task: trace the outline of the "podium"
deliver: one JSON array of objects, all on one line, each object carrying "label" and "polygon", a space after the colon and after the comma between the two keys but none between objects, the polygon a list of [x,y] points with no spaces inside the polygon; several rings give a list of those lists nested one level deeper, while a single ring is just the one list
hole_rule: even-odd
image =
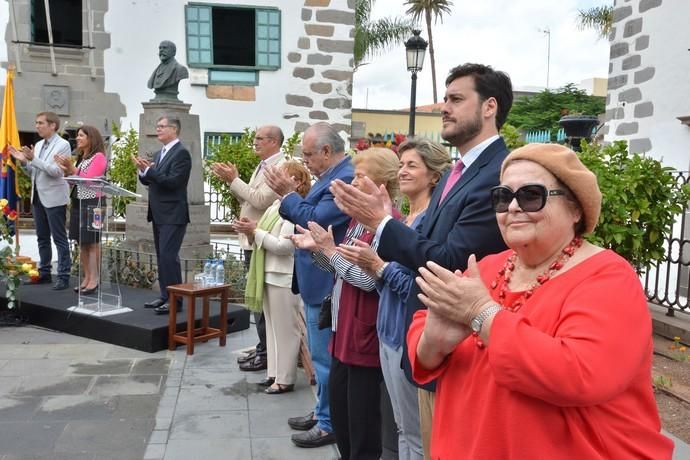
[{"label": "podium", "polygon": [[[117,271],[114,279],[107,279],[102,275],[108,272],[107,267],[103,271],[104,261],[102,248],[103,233],[107,233],[111,215],[108,211],[108,197],[116,196],[133,197],[140,197],[140,195],[129,191],[111,183],[103,178],[88,178],[77,176],[69,176],[64,179],[71,185],[92,190],[97,193],[96,204],[84,203],[84,200],[79,200],[79,230],[80,236],[84,231],[97,233],[97,243],[99,247],[98,276],[99,281],[97,290],[92,294],[86,295],[79,291],[77,305],[68,308],[69,311],[100,317],[129,312],[133,309],[122,306],[122,299]],[[83,279],[81,263],[78,262],[79,280]]]}]

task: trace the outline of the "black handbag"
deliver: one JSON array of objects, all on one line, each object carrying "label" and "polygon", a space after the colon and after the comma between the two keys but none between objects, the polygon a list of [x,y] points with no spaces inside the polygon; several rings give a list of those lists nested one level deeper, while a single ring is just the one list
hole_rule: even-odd
[{"label": "black handbag", "polygon": [[320,309],[318,320],[318,329],[320,330],[332,327],[332,300],[329,294],[322,302]]}]

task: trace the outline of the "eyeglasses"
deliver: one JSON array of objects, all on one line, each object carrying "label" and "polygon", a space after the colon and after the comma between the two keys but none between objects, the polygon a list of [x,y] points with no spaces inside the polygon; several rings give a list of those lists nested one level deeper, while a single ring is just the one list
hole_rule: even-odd
[{"label": "eyeglasses", "polygon": [[506,186],[496,186],[491,189],[491,200],[493,210],[497,213],[503,213],[507,212],[510,205],[515,198],[521,210],[525,212],[536,212],[544,208],[548,196],[552,196],[565,195],[565,191],[558,189],[549,190],[544,185],[538,184],[527,184],[514,191],[510,188]]},{"label": "eyeglasses", "polygon": [[154,127],[156,127],[156,129],[162,129],[172,126],[168,124],[158,124]]}]

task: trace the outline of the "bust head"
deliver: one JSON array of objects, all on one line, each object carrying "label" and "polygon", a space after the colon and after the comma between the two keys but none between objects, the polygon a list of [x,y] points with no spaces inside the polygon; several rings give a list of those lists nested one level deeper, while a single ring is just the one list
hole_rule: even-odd
[{"label": "bust head", "polygon": [[159,57],[162,63],[166,63],[176,55],[176,45],[172,42],[167,40],[163,40],[159,45]]}]

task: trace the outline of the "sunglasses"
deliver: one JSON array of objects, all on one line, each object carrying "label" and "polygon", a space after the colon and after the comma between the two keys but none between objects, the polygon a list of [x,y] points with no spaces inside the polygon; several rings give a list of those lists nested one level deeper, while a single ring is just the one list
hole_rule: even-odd
[{"label": "sunglasses", "polygon": [[491,200],[493,210],[497,213],[503,213],[507,212],[510,204],[515,198],[521,210],[525,212],[536,212],[544,208],[548,196],[552,196],[565,195],[565,191],[557,189],[549,190],[543,185],[539,184],[529,184],[521,187],[514,191],[510,188],[506,186],[496,186],[491,189]]}]

